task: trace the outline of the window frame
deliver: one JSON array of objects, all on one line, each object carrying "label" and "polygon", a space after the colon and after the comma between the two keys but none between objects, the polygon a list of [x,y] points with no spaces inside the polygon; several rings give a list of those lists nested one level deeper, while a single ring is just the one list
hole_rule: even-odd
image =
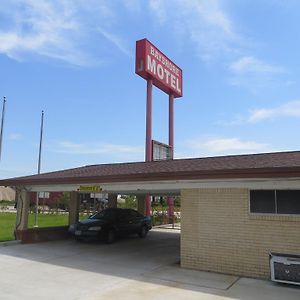
[{"label": "window frame", "polygon": [[[278,217],[282,216],[295,217],[300,217],[300,213],[292,214],[293,213],[286,214],[288,213],[278,213],[277,196],[277,191],[287,191],[300,190],[300,189],[249,189],[248,192],[248,211],[249,215],[256,216],[273,216]],[[274,191],[275,211],[275,213],[254,212],[251,211],[251,191]]]}]

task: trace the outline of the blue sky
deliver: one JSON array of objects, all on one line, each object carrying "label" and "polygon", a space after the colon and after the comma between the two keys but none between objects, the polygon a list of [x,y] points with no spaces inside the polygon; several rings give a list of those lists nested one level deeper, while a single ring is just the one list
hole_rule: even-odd
[{"label": "blue sky", "polygon": [[[43,172],[91,164],[144,160],[145,128],[145,102],[146,82],[134,73],[135,41],[146,37],[183,69],[183,97],[175,100],[175,157],[198,157],[233,154],[267,152],[300,149],[300,143],[296,133],[300,128],[300,65],[299,61],[300,45],[300,2],[295,0],[284,1],[276,0],[210,0],[151,0],[147,1],[129,0],[79,0],[75,1],[55,0],[2,0],[0,7],[0,96],[7,96],[7,106],[0,171],[1,178],[37,173],[40,116],[41,110],[45,110],[45,120],[42,165]],[[168,96],[155,88],[153,95],[153,139],[168,143]]]}]

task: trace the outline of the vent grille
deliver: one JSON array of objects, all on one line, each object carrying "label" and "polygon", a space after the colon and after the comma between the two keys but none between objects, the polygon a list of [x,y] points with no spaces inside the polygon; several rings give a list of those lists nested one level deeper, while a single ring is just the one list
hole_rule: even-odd
[{"label": "vent grille", "polygon": [[273,281],[285,283],[300,285],[300,256],[284,254],[271,254],[270,260],[271,274],[271,278]]}]

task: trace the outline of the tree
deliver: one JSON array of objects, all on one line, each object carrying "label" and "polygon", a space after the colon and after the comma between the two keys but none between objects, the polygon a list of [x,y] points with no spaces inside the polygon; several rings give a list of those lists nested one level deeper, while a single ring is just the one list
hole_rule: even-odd
[{"label": "tree", "polygon": [[63,192],[61,196],[58,199],[58,207],[61,209],[65,210],[69,210],[70,196],[70,192]]},{"label": "tree", "polygon": [[137,209],[137,201],[136,196],[130,195],[123,195],[120,197],[126,201],[124,203],[120,203],[117,205],[121,208],[124,208]]}]

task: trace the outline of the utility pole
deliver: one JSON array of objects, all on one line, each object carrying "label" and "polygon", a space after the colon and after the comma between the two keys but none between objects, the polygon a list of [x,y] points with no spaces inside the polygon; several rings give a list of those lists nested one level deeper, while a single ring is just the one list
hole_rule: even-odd
[{"label": "utility pole", "polygon": [[[42,111],[41,116],[40,136],[39,152],[38,161],[38,174],[40,174],[41,166],[41,161],[42,147],[43,133],[44,115],[44,111]],[[39,192],[36,192],[36,205],[35,218],[35,222],[34,227],[38,227],[38,215],[39,197]]]},{"label": "utility pole", "polygon": [[5,113],[6,97],[3,97],[3,102],[2,115],[1,124],[0,139],[0,159],[1,161],[2,147],[3,133],[4,121]]}]

